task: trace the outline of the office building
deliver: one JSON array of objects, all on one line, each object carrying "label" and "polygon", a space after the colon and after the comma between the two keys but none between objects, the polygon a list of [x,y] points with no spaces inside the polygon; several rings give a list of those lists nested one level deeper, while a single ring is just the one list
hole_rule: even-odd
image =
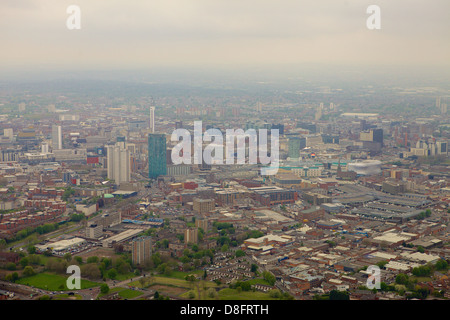
[{"label": "office building", "polygon": [[4,131],[4,136],[8,138],[9,140],[13,140],[13,129],[11,128],[5,128]]},{"label": "office building", "polygon": [[133,240],[131,245],[132,251],[132,260],[133,264],[137,265],[141,265],[143,264],[151,258],[152,250],[152,241],[151,237],[145,236],[147,237],[139,237]]},{"label": "office building", "polygon": [[52,128],[52,146],[53,150],[58,150],[62,149],[62,127],[57,125],[53,125]]},{"label": "office building", "polygon": [[288,141],[288,157],[291,158],[299,158],[300,154],[300,150],[301,150],[306,147],[306,139],[302,137],[290,137]]},{"label": "office building", "polygon": [[383,146],[383,131],[382,129],[378,129],[372,128],[374,129],[369,129],[368,131],[364,131],[360,132],[360,141],[371,142],[375,142],[380,144],[380,146]]},{"label": "office building", "polygon": [[211,212],[215,210],[215,200],[213,199],[204,199],[197,198],[193,199],[193,210],[198,213],[202,214]]},{"label": "office building", "polygon": [[103,232],[103,227],[100,225],[94,224],[90,224],[86,229],[86,237],[90,239],[97,239],[102,236]]},{"label": "office building", "polygon": [[167,175],[167,159],[166,142],[166,138],[164,134],[148,134],[148,149],[149,171],[149,179],[155,179],[163,175]]},{"label": "office building", "polygon": [[150,107],[150,122],[149,126],[150,130],[150,133],[155,133],[155,107],[151,106],[153,107]]},{"label": "office building", "polygon": [[107,175],[109,180],[114,180],[116,184],[127,182],[131,180],[130,152],[126,146],[125,142],[118,142],[114,145],[107,145]]}]

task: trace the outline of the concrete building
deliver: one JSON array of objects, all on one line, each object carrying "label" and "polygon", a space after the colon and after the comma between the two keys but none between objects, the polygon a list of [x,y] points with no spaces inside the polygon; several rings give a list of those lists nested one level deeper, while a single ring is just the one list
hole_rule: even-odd
[{"label": "concrete building", "polygon": [[133,240],[131,245],[132,253],[132,260],[133,264],[137,265],[141,265],[150,259],[152,254],[152,238],[147,236],[148,237],[139,237]]},{"label": "concrete building", "polygon": [[107,146],[107,173],[108,179],[114,180],[116,184],[118,184],[130,181],[131,177],[130,154],[130,150],[126,146],[126,142],[118,142],[114,145]]},{"label": "concrete building", "polygon": [[193,201],[193,210],[196,212],[201,214],[211,212],[215,210],[215,200],[213,199],[206,199],[194,198]]},{"label": "concrete building", "polygon": [[54,150],[58,150],[62,149],[62,127],[57,125],[53,125],[52,128],[52,149]]},{"label": "concrete building", "polygon": [[86,237],[90,239],[97,239],[102,236],[103,232],[103,229],[101,225],[94,224],[90,224],[86,229]]},{"label": "concrete building", "polygon": [[184,236],[184,240],[185,244],[192,243],[197,243],[198,241],[198,228],[187,228],[189,229],[185,229]]},{"label": "concrete building", "polygon": [[150,108],[150,124],[149,122],[150,133],[155,133],[155,108],[156,107],[152,106]]},{"label": "concrete building", "polygon": [[195,222],[195,226],[198,228],[204,229],[202,230],[205,232],[207,232],[209,228],[208,227],[208,219],[204,218],[197,218]]}]

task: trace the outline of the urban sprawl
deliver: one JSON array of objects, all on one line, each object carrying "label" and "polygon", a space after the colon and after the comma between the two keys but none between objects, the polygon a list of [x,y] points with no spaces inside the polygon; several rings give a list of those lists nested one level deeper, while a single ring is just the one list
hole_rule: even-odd
[{"label": "urban sprawl", "polygon": [[[345,91],[319,87],[320,96],[313,97],[310,91],[269,94],[255,98],[241,93],[236,97],[204,95],[144,95],[131,98],[98,94],[87,97],[64,92],[56,94],[34,93],[33,88],[20,95],[4,90],[0,98],[0,213],[0,299],[84,299],[172,299],[177,300],[256,299],[326,300],[331,299],[370,300],[449,299],[450,295],[449,262],[450,179],[448,143],[450,136],[447,108],[448,97],[411,89],[402,104],[416,94],[419,107],[394,110],[350,107]],[[194,121],[202,121],[202,130],[217,129],[225,135],[226,129],[268,129],[270,145],[270,130],[279,130],[279,167],[275,174],[265,175],[261,161],[250,162],[248,141],[242,145],[247,163],[173,163],[172,150],[179,142],[170,140],[175,129],[185,129],[194,136]],[[68,266],[79,266],[82,287],[73,289],[68,286]],[[362,105],[375,88],[367,88],[367,92],[358,94]],[[373,266],[380,268],[376,277],[372,272]],[[204,148],[212,142],[202,141]]]}]

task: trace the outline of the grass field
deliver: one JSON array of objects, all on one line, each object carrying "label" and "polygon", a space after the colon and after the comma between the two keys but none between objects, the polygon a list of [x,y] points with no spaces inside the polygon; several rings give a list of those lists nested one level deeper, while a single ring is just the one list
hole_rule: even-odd
[{"label": "grass field", "polygon": [[272,300],[274,299],[269,296],[269,294],[261,292],[255,291],[256,292],[250,291],[243,291],[239,292],[239,291],[235,289],[226,288],[224,289],[223,289],[218,292],[220,301],[221,300]]},{"label": "grass field", "polygon": [[[67,277],[55,274],[47,273],[41,273],[33,276],[29,277],[22,278],[17,281],[17,283],[25,285],[31,286],[45,290],[54,291],[64,291],[69,290],[66,285]],[[82,279],[81,282],[81,289],[84,289],[98,286],[101,284],[90,281]]]},{"label": "grass field", "polygon": [[114,287],[116,288],[111,288],[109,292],[106,294],[104,294],[100,293],[98,297],[101,298],[105,296],[105,295],[109,295],[113,293],[117,293],[118,295],[124,299],[132,299],[140,296],[143,295],[143,292],[136,290],[129,289],[120,287]]},{"label": "grass field", "polygon": [[118,292],[119,296],[125,299],[132,299],[142,295],[143,293],[143,292],[136,290],[129,289],[125,289]]},{"label": "grass field", "polygon": [[[180,297],[187,298],[194,293],[194,299],[208,299],[206,291],[210,288],[214,288],[218,289],[219,287],[216,283],[208,281],[195,281],[194,283],[184,280],[185,276],[192,273],[178,272],[173,272],[170,277],[160,275],[151,277],[151,281],[146,282],[145,286],[164,294],[165,293],[175,295]],[[218,299],[223,300],[251,300],[255,299],[260,300],[272,300],[268,293],[248,291],[239,291],[234,289],[226,288],[223,287],[218,293]],[[268,282],[263,279],[253,279],[247,281],[251,284],[257,284],[268,285]],[[142,284],[138,281],[134,281],[129,284],[131,286],[141,288]],[[202,275],[202,272],[197,272],[198,275]]]},{"label": "grass field", "polygon": [[82,300],[82,296],[80,295],[76,295],[70,296],[67,294],[60,294],[53,297],[53,300]]}]

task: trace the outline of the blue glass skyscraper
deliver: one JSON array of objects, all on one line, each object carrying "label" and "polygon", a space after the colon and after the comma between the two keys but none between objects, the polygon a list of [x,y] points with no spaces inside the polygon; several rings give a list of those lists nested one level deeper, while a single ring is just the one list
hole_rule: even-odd
[{"label": "blue glass skyscraper", "polygon": [[160,176],[167,174],[167,157],[166,142],[166,138],[164,134],[148,134],[148,149],[149,171],[149,179],[155,179]]}]

